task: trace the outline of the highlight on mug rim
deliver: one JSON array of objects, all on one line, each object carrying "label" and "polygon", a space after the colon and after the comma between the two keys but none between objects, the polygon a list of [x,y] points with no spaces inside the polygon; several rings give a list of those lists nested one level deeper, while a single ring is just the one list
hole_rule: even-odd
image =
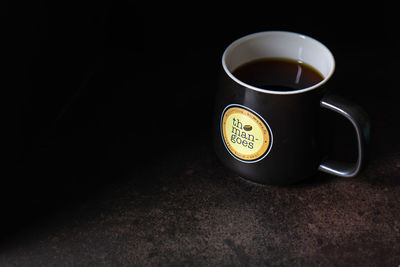
[{"label": "highlight on mug rim", "polygon": [[[247,88],[263,93],[283,95],[296,94],[307,92],[315,89],[326,83],[333,74],[335,69],[335,61],[333,55],[327,47],[317,40],[311,37],[301,34],[285,31],[265,31],[247,35],[231,43],[225,50],[222,57],[222,66],[227,75],[235,82]],[[288,91],[277,91],[269,90],[250,85],[236,78],[232,73],[235,68],[252,60],[260,58],[286,58],[309,64],[316,69],[323,75],[324,79],[318,83],[306,88]]]}]

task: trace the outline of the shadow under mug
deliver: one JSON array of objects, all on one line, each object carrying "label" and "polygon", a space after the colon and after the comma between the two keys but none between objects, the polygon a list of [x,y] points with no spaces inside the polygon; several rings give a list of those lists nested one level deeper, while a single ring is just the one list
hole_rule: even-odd
[{"label": "shadow under mug", "polygon": [[[263,184],[289,184],[294,183],[316,174],[317,170],[342,177],[352,177],[358,174],[365,162],[367,143],[370,132],[370,126],[368,118],[362,108],[338,96],[327,94],[326,83],[333,74],[335,67],[335,60],[328,48],[318,41],[307,36],[291,32],[275,31],[267,31],[248,35],[237,40],[227,47],[223,54],[222,61],[221,81],[216,96],[216,103],[214,121],[214,145],[216,153],[223,164],[244,178]],[[245,63],[262,58],[284,58],[304,62],[318,70],[325,77],[322,81],[310,87],[291,91],[278,91],[262,89],[243,82],[235,77],[232,73],[235,69]],[[358,149],[357,161],[352,164],[328,160],[322,149],[321,108],[333,111],[347,118],[353,125],[356,133]]]}]

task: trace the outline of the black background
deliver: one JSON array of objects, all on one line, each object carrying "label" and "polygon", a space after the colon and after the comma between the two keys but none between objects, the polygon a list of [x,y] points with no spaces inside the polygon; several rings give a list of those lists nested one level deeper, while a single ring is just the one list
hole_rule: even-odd
[{"label": "black background", "polygon": [[[151,164],[177,147],[186,147],[189,151],[191,142],[201,142],[211,146],[211,121],[214,93],[217,87],[221,56],[225,47],[234,40],[250,33],[267,30],[284,30],[302,33],[318,39],[332,51],[336,59],[337,68],[329,86],[338,93],[360,104],[370,115],[375,131],[380,131],[397,124],[398,109],[395,100],[398,84],[397,78],[399,40],[394,6],[390,7],[365,2],[361,5],[338,4],[333,2],[308,5],[301,3],[273,3],[234,2],[212,5],[201,2],[140,4],[135,1],[122,2],[102,1],[80,3],[36,1],[22,4],[6,3],[3,10],[6,20],[4,41],[8,47],[3,52],[7,58],[3,89],[6,110],[5,115],[7,138],[3,139],[8,168],[2,176],[2,188],[6,209],[15,210],[17,206],[35,205],[43,207],[43,202],[59,205],[56,199],[65,194],[86,194],[111,179],[120,179],[126,171],[143,164]],[[372,155],[387,151],[398,151],[397,131],[382,139],[373,140]]]}]

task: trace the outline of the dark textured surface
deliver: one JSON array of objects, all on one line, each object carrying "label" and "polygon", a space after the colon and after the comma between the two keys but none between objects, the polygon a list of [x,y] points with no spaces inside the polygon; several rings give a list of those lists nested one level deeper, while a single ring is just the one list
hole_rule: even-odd
[{"label": "dark textured surface", "polygon": [[[8,16],[14,49],[9,50],[13,58],[8,69],[12,71],[12,97],[6,99],[12,106],[6,113],[13,123],[4,126],[11,137],[3,140],[13,148],[6,151],[8,161],[2,173],[1,195],[0,266],[393,266],[400,265],[400,137],[398,97],[398,42],[395,8],[372,5],[325,6],[318,12],[301,2],[297,6],[269,7],[269,13],[259,6],[237,6],[228,12],[226,6],[211,8],[199,5],[195,7],[139,5],[135,2],[97,1],[94,5],[48,4],[41,1],[18,7]],[[213,100],[222,51],[232,41],[246,34],[262,30],[288,30],[307,34],[320,40],[331,49],[336,58],[337,70],[328,85],[342,96],[362,105],[370,116],[373,131],[369,166],[358,177],[349,179],[336,178],[321,173],[299,184],[285,187],[264,186],[246,182],[220,165],[211,147],[211,124]],[[331,157],[353,161],[355,149],[351,126],[340,118],[332,119],[334,143]],[[12,8],[11,4],[4,9],[6,13]]]},{"label": "dark textured surface", "polygon": [[334,178],[322,175],[299,185],[281,188],[257,185],[245,181],[221,167],[210,148],[200,143],[191,147],[190,151],[181,148],[154,164],[141,167],[128,174],[128,179],[118,183],[109,184],[104,188],[75,206],[54,211],[50,215],[37,218],[24,229],[1,243],[0,265],[16,265],[28,266],[35,265],[82,266],[95,265],[174,266],[178,265],[215,266],[237,265],[244,266],[315,266],[397,266],[400,262],[400,186],[400,154],[388,154],[372,161],[368,169],[357,178],[347,179]]}]

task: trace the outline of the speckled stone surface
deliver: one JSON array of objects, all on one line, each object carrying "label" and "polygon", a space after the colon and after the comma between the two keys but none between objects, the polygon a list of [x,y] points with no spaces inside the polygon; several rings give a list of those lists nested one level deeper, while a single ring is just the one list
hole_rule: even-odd
[{"label": "speckled stone surface", "polygon": [[344,179],[336,178],[321,174],[301,184],[287,187],[277,187],[254,184],[241,179],[220,165],[210,147],[200,144],[189,149],[181,148],[174,151],[171,157],[162,157],[150,166],[146,165],[139,167],[125,179],[106,185],[86,199],[62,209],[53,210],[50,215],[38,217],[1,244],[0,265],[9,266],[55,265],[60,266],[245,266],[398,266],[400,262],[400,154],[395,154],[372,160],[368,168],[358,178]]}]

